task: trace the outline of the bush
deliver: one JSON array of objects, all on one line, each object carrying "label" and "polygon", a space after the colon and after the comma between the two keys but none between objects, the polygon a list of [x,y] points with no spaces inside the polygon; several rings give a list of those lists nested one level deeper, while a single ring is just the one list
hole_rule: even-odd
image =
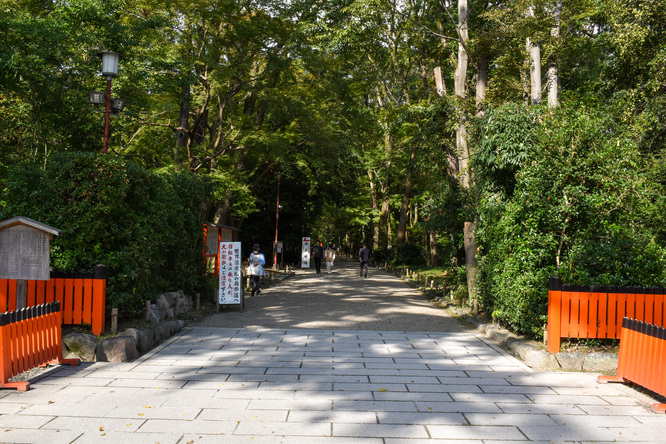
[{"label": "bush", "polygon": [[[642,216],[652,204],[652,196],[661,194],[657,184],[648,179],[639,151],[629,129],[617,124],[608,113],[590,107],[576,106],[554,110],[511,106],[490,113],[478,139],[479,153],[475,160],[480,191],[478,242],[481,248],[479,291],[483,307],[505,324],[519,332],[539,336],[547,319],[547,287],[549,275],[559,275],[566,284],[650,286],[663,285],[665,278],[664,249],[653,241],[654,236],[646,227]],[[506,133],[524,134],[519,140]]]},{"label": "bush", "polygon": [[29,217],[62,230],[64,234],[53,239],[51,262],[56,271],[89,271],[99,262],[107,266],[108,279],[107,302],[109,307],[118,307],[124,316],[140,313],[145,299],[152,299],[160,292],[177,289],[193,291],[203,284],[204,268],[201,253],[203,249],[202,229],[204,203],[211,190],[206,180],[194,175],[170,171],[150,172],[131,162],[109,155],[82,153],[65,153],[52,156],[45,170],[33,164],[14,164],[8,173],[2,200],[6,203],[1,215],[2,219],[20,215]]}]

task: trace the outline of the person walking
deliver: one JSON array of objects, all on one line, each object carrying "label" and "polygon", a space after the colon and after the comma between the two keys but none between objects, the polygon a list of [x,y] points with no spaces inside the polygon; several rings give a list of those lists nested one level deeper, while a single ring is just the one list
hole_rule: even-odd
[{"label": "person walking", "polygon": [[321,241],[318,240],[314,248],[313,249],[313,253],[315,265],[316,273],[319,274],[321,273],[321,267],[322,259],[324,255],[324,252],[323,247]]},{"label": "person walking", "polygon": [[359,252],[360,270],[360,276],[367,278],[369,261],[370,257],[370,251],[365,242]]},{"label": "person walking", "polygon": [[249,270],[251,286],[251,295],[252,297],[261,292],[259,285],[260,278],[265,275],[264,264],[265,266],[265,257],[260,248],[260,244],[254,244],[252,250],[253,250],[249,257]]},{"label": "person walking", "polygon": [[336,255],[336,251],[334,247],[333,246],[329,244],[325,252],[325,255],[327,272],[329,275],[332,273],[332,269]]}]

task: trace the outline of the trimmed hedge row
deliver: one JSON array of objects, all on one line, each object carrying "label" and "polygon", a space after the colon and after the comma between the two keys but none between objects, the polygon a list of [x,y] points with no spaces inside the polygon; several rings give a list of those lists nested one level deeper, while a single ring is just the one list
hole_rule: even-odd
[{"label": "trimmed hedge row", "polygon": [[63,235],[52,240],[51,263],[55,271],[89,271],[98,263],[106,264],[108,273],[107,306],[118,307],[124,316],[141,312],[145,299],[152,299],[161,292],[181,288],[188,292],[200,290],[204,285],[205,270],[201,255],[203,247],[202,230],[208,199],[212,192],[212,184],[204,177],[171,170],[148,171],[132,162],[115,156],[77,152],[57,154],[50,158],[45,168],[32,164],[15,164],[8,169],[4,182],[0,221],[20,214],[63,230]]}]

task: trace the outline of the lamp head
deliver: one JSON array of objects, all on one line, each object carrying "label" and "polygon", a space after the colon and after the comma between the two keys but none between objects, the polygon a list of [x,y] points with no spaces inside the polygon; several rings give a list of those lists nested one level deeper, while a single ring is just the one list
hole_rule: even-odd
[{"label": "lamp head", "polygon": [[102,75],[110,80],[118,75],[119,61],[122,56],[117,53],[108,51],[104,51],[97,54],[102,58]]}]

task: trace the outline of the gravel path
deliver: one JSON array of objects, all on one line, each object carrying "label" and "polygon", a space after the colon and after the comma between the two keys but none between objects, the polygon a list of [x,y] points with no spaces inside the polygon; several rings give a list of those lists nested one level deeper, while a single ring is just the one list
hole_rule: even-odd
[{"label": "gravel path", "polygon": [[434,306],[418,291],[412,288],[393,275],[371,267],[367,278],[358,277],[358,266],[355,262],[338,259],[332,274],[327,276],[324,266],[321,274],[315,274],[313,270],[298,270],[295,276],[274,287],[263,290],[257,297],[246,297],[244,311],[226,310],[190,325],[202,327],[265,328],[388,331],[455,332],[467,331],[467,327],[458,322],[448,311]]}]

